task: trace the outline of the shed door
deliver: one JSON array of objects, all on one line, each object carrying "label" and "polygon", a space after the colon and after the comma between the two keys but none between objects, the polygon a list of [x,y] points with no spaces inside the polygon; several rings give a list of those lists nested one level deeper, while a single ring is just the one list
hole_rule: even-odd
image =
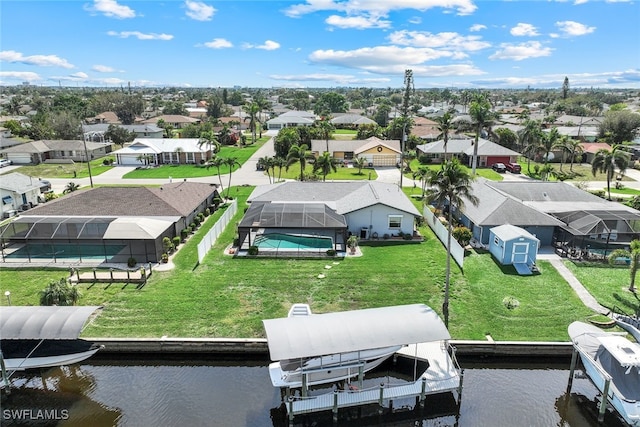
[{"label": "shed door", "polygon": [[529,243],[514,243],[512,253],[512,263],[516,264],[517,263],[528,263],[528,257]]}]

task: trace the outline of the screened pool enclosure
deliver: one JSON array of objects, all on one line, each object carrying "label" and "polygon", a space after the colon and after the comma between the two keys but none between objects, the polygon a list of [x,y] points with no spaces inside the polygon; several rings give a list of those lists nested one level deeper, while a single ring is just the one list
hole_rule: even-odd
[{"label": "screened pool enclosure", "polygon": [[1,256],[3,262],[58,262],[127,263],[129,258],[135,258],[137,262],[159,262],[163,250],[162,239],[166,236],[171,238],[175,234],[174,225],[179,217],[82,217],[38,216],[22,216],[3,227],[0,231]]}]

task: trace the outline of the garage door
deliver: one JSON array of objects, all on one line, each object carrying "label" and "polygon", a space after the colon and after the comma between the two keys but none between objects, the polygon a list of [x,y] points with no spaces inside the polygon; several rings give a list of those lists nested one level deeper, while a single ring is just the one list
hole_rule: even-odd
[{"label": "garage door", "polygon": [[15,164],[30,164],[31,162],[31,158],[29,154],[17,153],[7,153],[6,155],[7,159],[11,161]]},{"label": "garage door", "polygon": [[384,167],[389,166],[391,167],[396,166],[397,160],[397,156],[392,154],[393,155],[373,155],[373,166],[380,167]]},{"label": "garage door", "polygon": [[117,164],[123,165],[134,166],[140,166],[143,164],[136,158],[139,156],[131,155],[118,155]]}]

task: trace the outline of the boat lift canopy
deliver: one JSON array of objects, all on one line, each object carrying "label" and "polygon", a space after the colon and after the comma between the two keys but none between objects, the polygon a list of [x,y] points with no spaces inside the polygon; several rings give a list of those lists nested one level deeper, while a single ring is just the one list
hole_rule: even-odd
[{"label": "boat lift canopy", "polygon": [[4,340],[13,339],[19,339],[23,340],[30,339],[38,340],[51,339],[59,339],[63,340],[78,339],[81,332],[88,318],[100,307],[96,306],[6,306],[0,308],[0,338]]},{"label": "boat lift canopy", "polygon": [[447,340],[451,338],[447,328],[434,310],[423,304],[397,306],[302,316],[263,320],[271,359],[275,361],[318,356],[417,343]]}]

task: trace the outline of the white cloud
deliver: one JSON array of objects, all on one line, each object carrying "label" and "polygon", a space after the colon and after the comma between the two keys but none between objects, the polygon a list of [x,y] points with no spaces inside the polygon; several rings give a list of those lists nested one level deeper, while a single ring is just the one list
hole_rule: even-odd
[{"label": "white cloud", "polygon": [[148,33],[144,33],[137,31],[123,31],[119,32],[113,31],[107,31],[107,35],[122,38],[136,37],[140,40],[162,40],[166,41],[171,40],[175,37],[172,35],[166,34]]},{"label": "white cloud", "polygon": [[486,27],[488,26],[481,24],[473,24],[469,29],[469,31],[474,32],[480,31],[488,28]]},{"label": "white cloud", "polygon": [[409,19],[408,22],[412,24],[421,24],[422,22],[422,18],[418,16],[417,16]]},{"label": "white cloud", "polygon": [[116,70],[112,67],[98,64],[93,66],[92,69],[94,71],[102,73],[107,73],[116,72]]},{"label": "white cloud", "polygon": [[66,60],[54,55],[36,55],[24,56],[22,53],[10,50],[11,51],[0,51],[0,61],[3,61],[13,63],[21,63],[29,65],[41,66],[46,67],[46,66],[67,68],[69,69],[75,67]]},{"label": "white cloud", "polygon": [[69,75],[73,78],[82,79],[86,79],[89,77],[88,74],[87,74],[83,72],[79,72]]},{"label": "white cloud", "polygon": [[305,82],[312,81],[316,82],[323,81],[330,82],[341,85],[354,84],[362,84],[385,83],[391,80],[388,78],[362,78],[351,75],[329,74],[316,73],[314,74],[290,75],[270,75],[269,78],[282,81],[298,81]]},{"label": "white cloud", "polygon": [[27,81],[31,82],[36,81],[43,79],[36,73],[32,72],[10,71],[0,71],[0,79],[6,79],[23,81]]},{"label": "white cloud", "polygon": [[509,31],[514,36],[529,36],[531,37],[540,35],[537,31],[536,27],[531,24],[525,23],[519,23]]},{"label": "white cloud", "polygon": [[190,18],[199,21],[210,21],[216,11],[215,8],[202,2],[195,1],[189,0],[185,0],[185,7],[187,8],[186,15]]},{"label": "white cloud", "polygon": [[386,0],[370,0],[366,1],[354,0],[338,1],[340,0],[308,0],[304,3],[298,4],[289,7],[285,10],[285,14],[290,17],[299,17],[303,15],[320,11],[334,11],[343,12],[353,15],[365,14],[367,13],[379,16],[384,16],[391,11],[408,9],[412,9],[424,12],[429,9],[436,8],[443,8],[448,10],[455,9],[459,15],[467,15],[473,13],[477,8],[472,0],[396,0],[392,1]]},{"label": "white cloud", "polygon": [[563,35],[568,37],[573,36],[580,36],[592,33],[596,30],[596,27],[589,27],[583,24],[573,21],[559,21],[555,23],[555,25]]},{"label": "white cloud", "polygon": [[106,16],[121,19],[132,18],[136,17],[136,12],[132,9],[130,7],[118,4],[116,0],[94,0],[93,5],[85,5],[85,10],[93,12],[101,13]]},{"label": "white cloud", "polygon": [[213,41],[203,43],[203,46],[214,49],[218,49],[229,48],[233,47],[233,44],[229,41],[223,38],[216,38],[212,40]]},{"label": "white cloud", "polygon": [[518,44],[501,43],[499,50],[489,57],[489,59],[508,59],[518,61],[531,58],[550,56],[553,50],[552,48],[544,47],[540,42],[534,41]]},{"label": "white cloud", "polygon": [[427,32],[402,30],[390,34],[388,38],[392,43],[406,46],[451,49],[467,51],[475,51],[487,48],[491,46],[491,44],[482,40],[480,36],[463,36],[455,32],[445,32],[434,34]]},{"label": "white cloud", "polygon": [[249,43],[245,43],[241,46],[245,49],[254,49],[271,50],[275,50],[280,48],[280,44],[274,41],[268,40],[267,40],[261,45],[254,45]]},{"label": "white cloud", "polygon": [[390,68],[396,66],[402,67],[413,66],[432,60],[444,57],[451,57],[453,53],[427,48],[399,47],[394,46],[379,46],[375,47],[367,47],[349,51],[323,50],[316,50],[310,54],[309,58],[312,62],[353,68],[357,68],[375,72],[380,69],[385,68]]},{"label": "white cloud", "polygon": [[576,5],[584,4],[588,2],[588,0],[575,0],[573,4]]},{"label": "white cloud", "polygon": [[640,81],[640,69],[631,69],[631,70],[597,73],[565,74],[554,74],[537,76],[521,77],[502,77],[472,81],[472,84],[484,87],[501,87],[510,88],[525,87],[529,86],[539,88],[556,88],[561,86],[565,77],[569,77],[572,87],[620,87],[625,88],[637,86]]},{"label": "white cloud", "polygon": [[344,17],[336,15],[332,15],[324,21],[329,25],[343,29],[350,28],[359,29],[382,28],[391,28],[391,21],[381,19],[380,17],[366,16],[354,16]]}]

